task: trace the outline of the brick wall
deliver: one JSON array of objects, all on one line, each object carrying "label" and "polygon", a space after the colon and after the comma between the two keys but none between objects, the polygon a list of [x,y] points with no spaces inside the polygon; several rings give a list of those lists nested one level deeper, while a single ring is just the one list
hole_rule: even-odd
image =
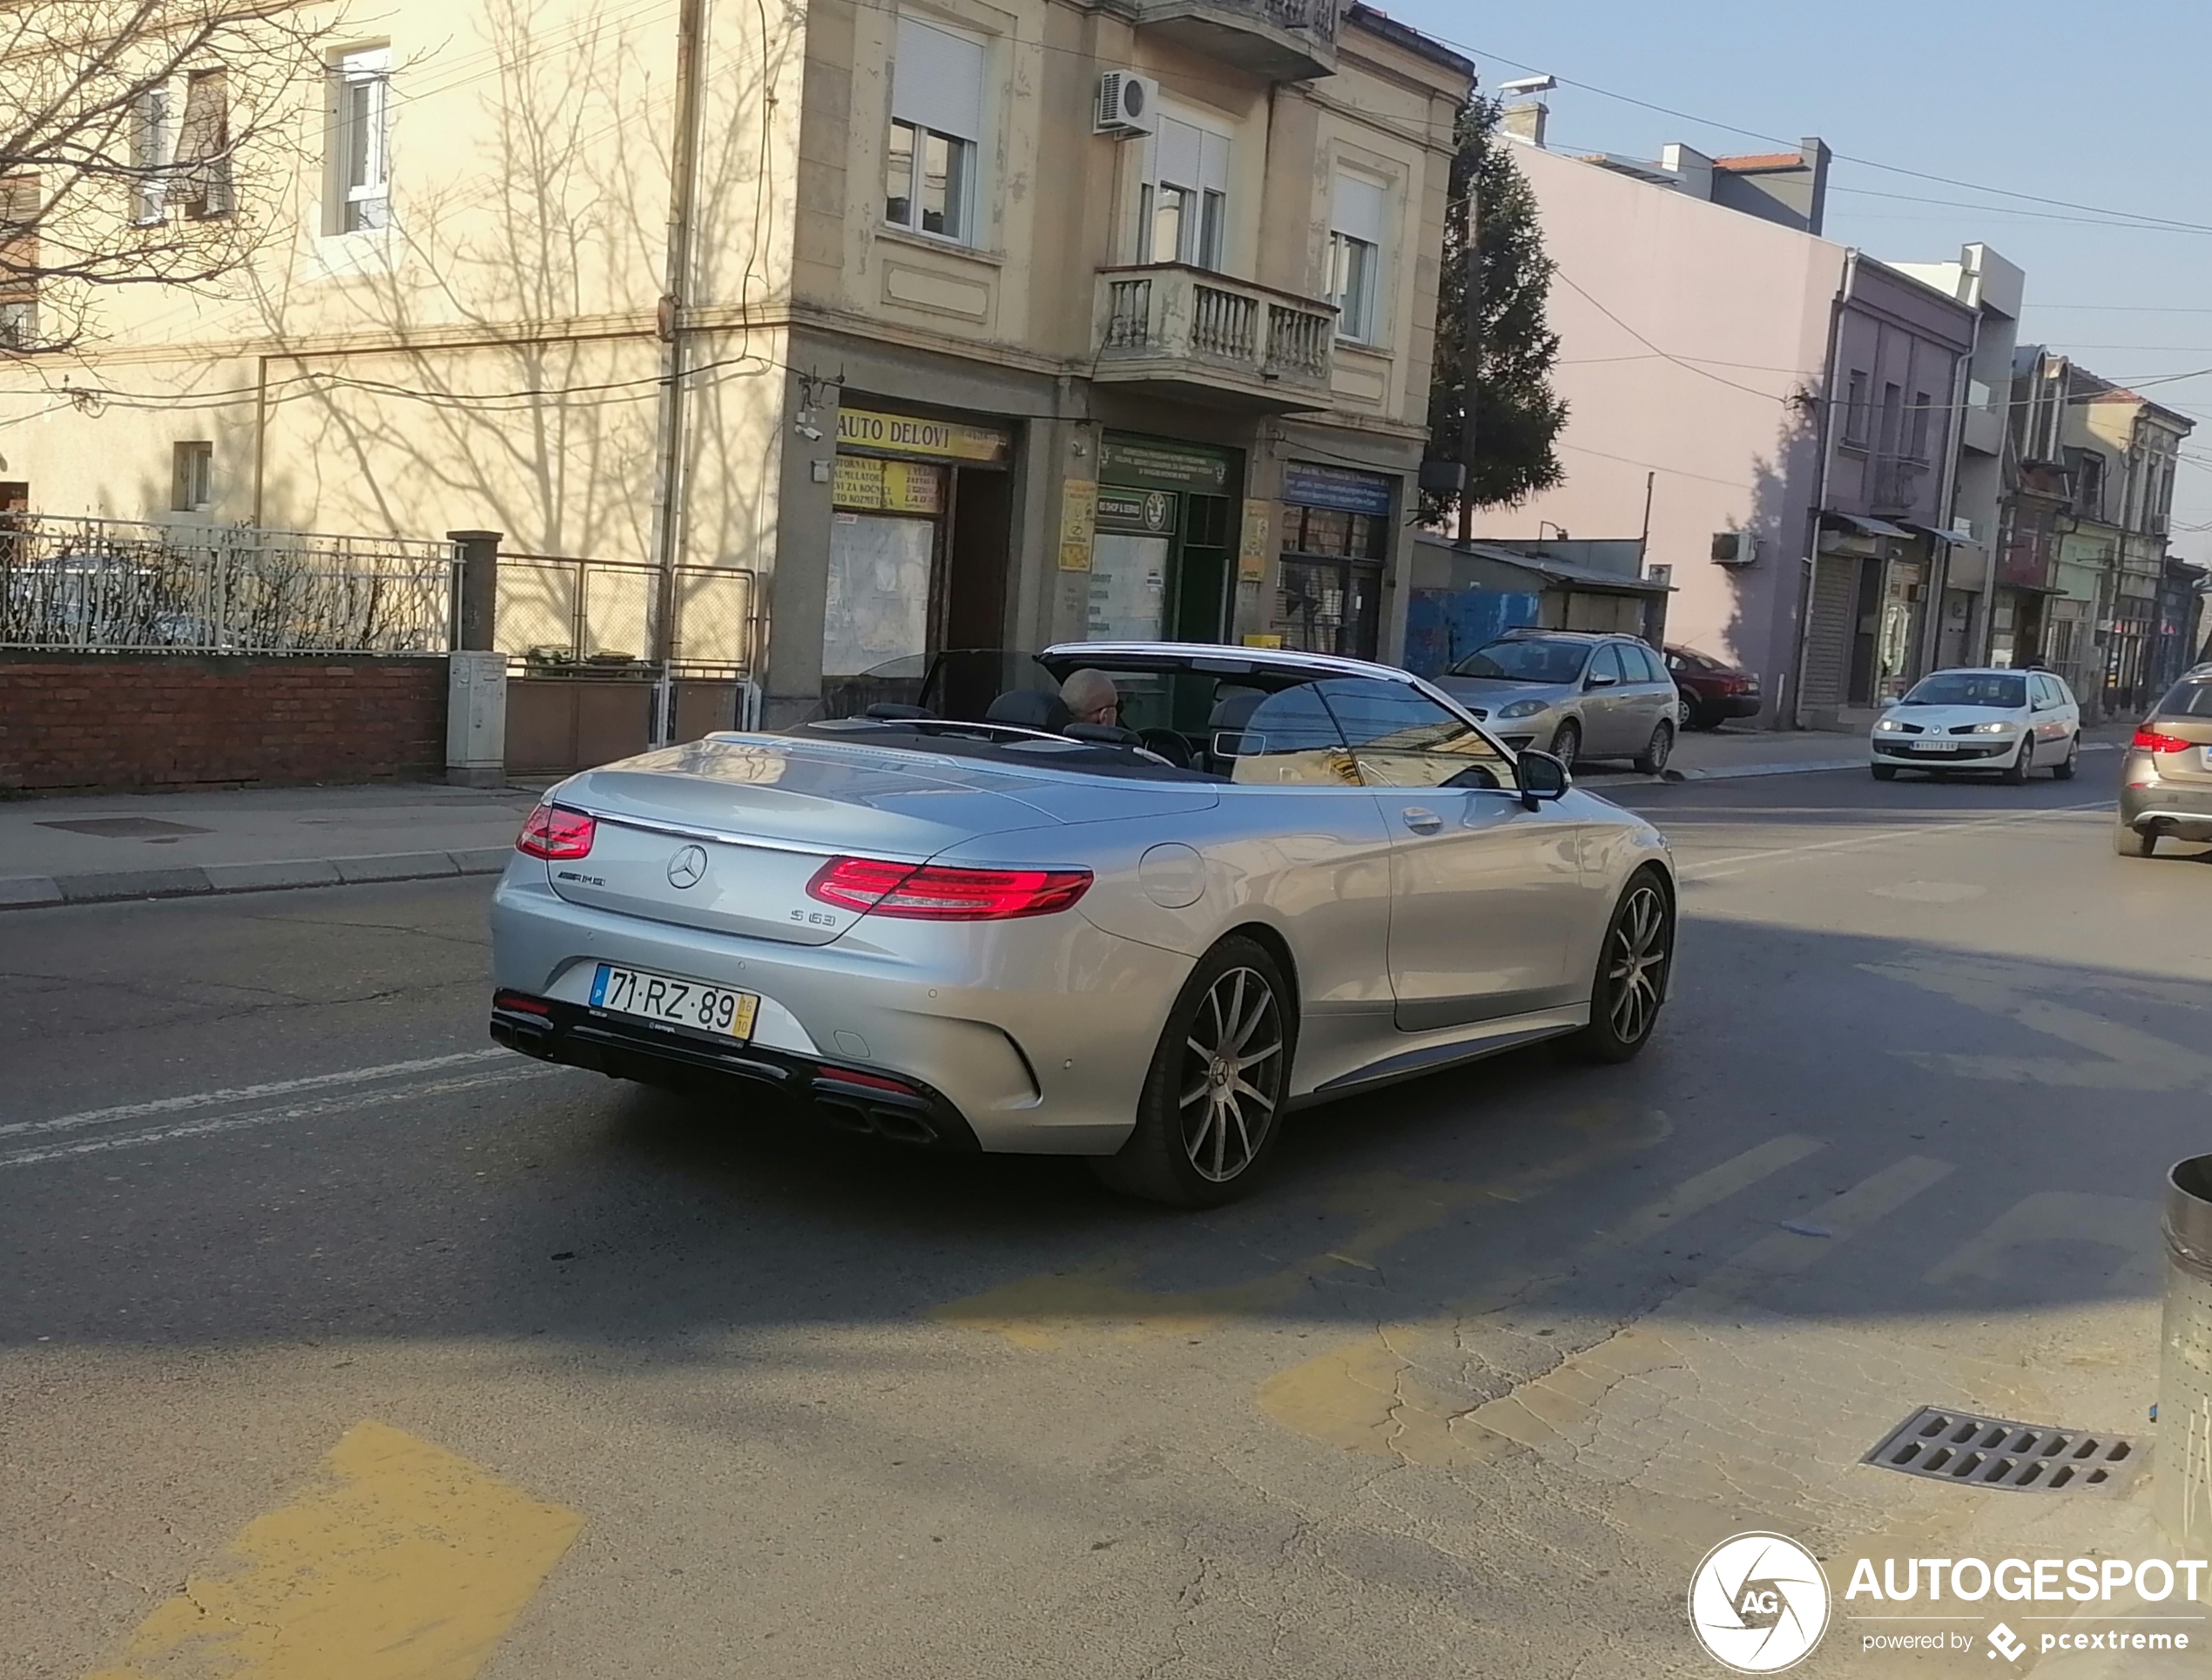
[{"label": "brick wall", "polygon": [[42,791],[182,787],[206,784],[350,782],[442,773],[448,665],[442,658],[244,658],[0,653],[0,790]]}]

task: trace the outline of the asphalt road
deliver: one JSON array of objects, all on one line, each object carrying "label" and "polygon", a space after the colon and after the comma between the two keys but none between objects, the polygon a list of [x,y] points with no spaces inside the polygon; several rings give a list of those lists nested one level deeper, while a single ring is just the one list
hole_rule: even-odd
[{"label": "asphalt road", "polygon": [[[1638,1063],[1595,1071],[1532,1053],[1302,1116],[1265,1193],[1223,1213],[1179,1216],[1111,1200],[1071,1163],[926,1157],[846,1143],[769,1112],[705,1107],[486,1051],[482,880],[21,912],[0,918],[0,1674],[364,1679],[722,1677],[1710,1675],[1681,1611],[1691,1566],[1723,1535],[1777,1528],[1834,1559],[1871,1548],[2147,1544],[2141,1501],[1959,1492],[1856,1462],[1924,1401],[2141,1436],[2155,1385],[2156,1201],[2164,1167],[2202,1148],[2212,1063],[2212,860],[2114,857],[2108,753],[2071,785],[1886,784],[1840,773],[1622,791],[1670,832],[1686,878],[1678,993]],[[459,1533],[463,1564],[413,1562],[415,1619],[388,1617],[389,1562],[364,1535]],[[1837,1632],[1805,1672],[1892,1672]],[[283,1608],[311,1580],[319,1622]]]}]

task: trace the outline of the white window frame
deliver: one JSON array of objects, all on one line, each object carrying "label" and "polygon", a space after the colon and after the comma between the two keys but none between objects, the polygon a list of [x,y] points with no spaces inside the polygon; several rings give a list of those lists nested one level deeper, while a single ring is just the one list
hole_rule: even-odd
[{"label": "white window frame", "polygon": [[180,440],[172,444],[172,511],[199,512],[213,504],[212,442],[207,440]]},{"label": "white window frame", "polygon": [[1391,217],[1395,198],[1393,184],[1361,171],[1339,166],[1332,175],[1326,292],[1338,308],[1335,333],[1339,341],[1374,347],[1388,341],[1386,294],[1383,279]]},{"label": "white window frame", "polygon": [[[902,14],[895,21],[890,121],[887,129],[883,171],[884,225],[907,233],[962,247],[981,247],[981,206],[988,201],[979,187],[985,130],[989,118],[990,41],[928,18]],[[922,188],[928,149],[933,139],[946,148],[948,177],[943,229],[928,229]],[[892,138],[902,128],[911,136],[904,219],[895,214],[891,186]]]},{"label": "white window frame", "polygon": [[131,163],[135,172],[131,189],[131,220],[135,226],[156,226],[165,220],[169,180],[167,172],[173,160],[176,110],[172,85],[165,81],[142,89],[133,101],[131,135]]},{"label": "white window frame", "polygon": [[[1139,264],[1181,264],[1216,273],[1225,271],[1230,234],[1229,216],[1235,140],[1234,130],[1163,102],[1157,130],[1144,141],[1143,172],[1139,186],[1135,249]],[[1156,221],[1170,192],[1178,203],[1175,250],[1164,253],[1155,246]],[[1195,132],[1195,155],[1187,165],[1163,160],[1170,123]],[[1191,175],[1190,181],[1174,179],[1170,169]]]},{"label": "white window frame", "polygon": [[[333,236],[378,232],[389,226],[391,191],[390,148],[390,48],[382,46],[355,49],[337,55],[330,63],[331,113],[327,172],[328,202],[325,232]],[[362,94],[359,125],[354,117],[356,89]]]}]

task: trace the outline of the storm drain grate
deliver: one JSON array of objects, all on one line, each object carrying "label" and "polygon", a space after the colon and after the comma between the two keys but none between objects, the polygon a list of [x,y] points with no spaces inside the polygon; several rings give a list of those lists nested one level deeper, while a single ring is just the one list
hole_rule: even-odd
[{"label": "storm drain grate", "polygon": [[1924,1407],[1910,1416],[1862,1459],[1861,1462],[1934,1481],[1975,1487],[2032,1491],[2097,1492],[2116,1489],[2136,1466],[2136,1444],[2118,1435],[2021,1423],[1935,1407]]}]

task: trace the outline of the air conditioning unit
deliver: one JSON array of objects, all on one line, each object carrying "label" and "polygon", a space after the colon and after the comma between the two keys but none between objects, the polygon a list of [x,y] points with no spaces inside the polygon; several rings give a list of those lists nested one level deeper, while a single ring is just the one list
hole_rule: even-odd
[{"label": "air conditioning unit", "polygon": [[1157,126],[1157,84],[1152,78],[1123,70],[1103,72],[1099,84],[1093,132],[1125,138],[1154,133]]},{"label": "air conditioning unit", "polygon": [[1711,539],[1710,557],[1713,562],[1725,565],[1738,566],[1752,564],[1757,559],[1757,542],[1755,534],[1747,530],[1737,530],[1716,533]]}]

